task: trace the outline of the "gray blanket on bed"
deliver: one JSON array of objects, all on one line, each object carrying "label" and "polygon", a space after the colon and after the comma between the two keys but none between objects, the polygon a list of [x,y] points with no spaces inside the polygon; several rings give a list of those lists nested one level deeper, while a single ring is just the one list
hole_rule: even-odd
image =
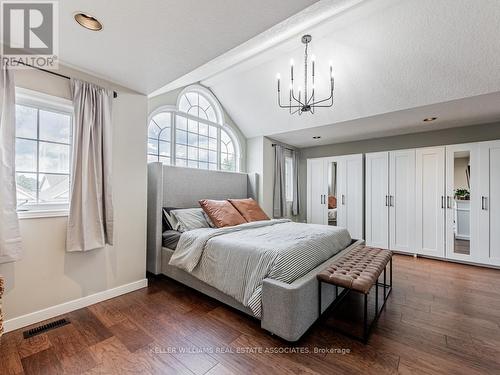
[{"label": "gray blanket on bed", "polygon": [[348,246],[351,242],[351,237],[346,229],[331,226],[297,223],[283,219],[254,222],[231,227],[216,229],[206,228],[193,230],[183,233],[169,263],[190,273],[199,279],[236,299],[237,301],[250,308],[256,317],[261,317],[261,304],[262,282],[266,277],[287,283],[291,283]]}]

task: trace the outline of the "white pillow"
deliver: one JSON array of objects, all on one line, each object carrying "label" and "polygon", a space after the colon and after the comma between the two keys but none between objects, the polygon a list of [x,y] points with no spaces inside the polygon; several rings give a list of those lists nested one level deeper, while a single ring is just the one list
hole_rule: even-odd
[{"label": "white pillow", "polygon": [[192,208],[188,209],[179,209],[170,211],[171,216],[175,217],[176,223],[174,230],[182,232],[200,228],[208,228],[212,227],[207,219],[208,217],[204,215],[204,211],[200,208]]}]

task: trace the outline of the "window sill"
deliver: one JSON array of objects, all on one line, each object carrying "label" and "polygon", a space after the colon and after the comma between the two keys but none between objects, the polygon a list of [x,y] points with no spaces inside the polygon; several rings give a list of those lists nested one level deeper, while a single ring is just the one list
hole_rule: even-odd
[{"label": "window sill", "polygon": [[18,211],[18,217],[20,220],[27,219],[48,218],[59,217],[66,217],[70,214],[68,209],[57,209],[59,210],[53,209],[55,210],[40,210],[22,211]]}]

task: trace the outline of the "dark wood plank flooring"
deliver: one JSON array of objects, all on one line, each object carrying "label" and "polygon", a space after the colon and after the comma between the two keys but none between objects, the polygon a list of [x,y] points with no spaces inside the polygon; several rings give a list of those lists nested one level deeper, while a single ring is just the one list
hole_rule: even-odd
[{"label": "dark wood plank flooring", "polygon": [[355,322],[360,300],[353,295],[334,316],[324,316],[299,342],[290,344],[261,330],[259,322],[199,293],[166,278],[151,279],[150,287],[64,315],[72,323],[27,340],[23,339],[21,330],[5,334],[0,343],[0,374],[299,374],[381,374],[392,373],[415,374],[500,374],[500,271],[433,260],[396,255],[394,259],[394,288],[367,346],[335,332],[334,327],[345,323],[343,315]]}]

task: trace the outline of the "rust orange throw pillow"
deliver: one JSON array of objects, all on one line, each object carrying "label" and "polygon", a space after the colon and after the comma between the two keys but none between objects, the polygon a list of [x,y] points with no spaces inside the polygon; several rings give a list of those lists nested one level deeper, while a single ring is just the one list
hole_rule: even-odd
[{"label": "rust orange throw pillow", "polygon": [[265,220],[269,220],[269,218],[261,208],[256,201],[251,198],[247,199],[229,199],[229,201],[238,211],[244,218],[248,222],[258,221]]},{"label": "rust orange throw pillow", "polygon": [[228,226],[233,226],[241,224],[246,223],[246,221],[243,217],[229,201],[223,200],[209,200],[205,199],[198,202],[204,211],[209,217],[217,228],[227,227]]}]

